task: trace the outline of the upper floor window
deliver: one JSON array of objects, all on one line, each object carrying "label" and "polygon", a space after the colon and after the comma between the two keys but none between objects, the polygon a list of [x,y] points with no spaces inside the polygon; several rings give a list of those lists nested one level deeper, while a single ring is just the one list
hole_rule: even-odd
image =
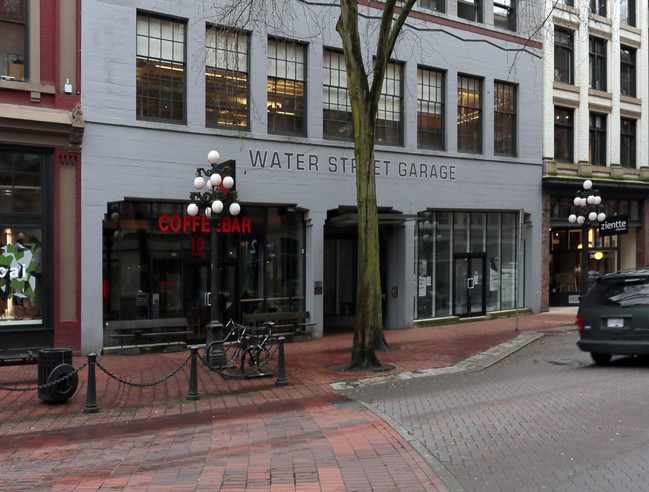
[{"label": "upper floor window", "polygon": [[636,169],[636,119],[621,118],[620,137],[620,163],[622,167]]},{"label": "upper floor window", "polygon": [[494,150],[496,155],[501,155],[514,156],[516,153],[516,112],[517,107],[516,96],[516,87],[512,84],[497,81],[494,85]]},{"label": "upper floor window", "polygon": [[589,78],[589,88],[598,90],[607,91],[606,45],[606,41],[600,38],[594,37],[590,37],[589,44],[589,67],[590,71]]},{"label": "upper floor window", "polygon": [[634,97],[636,96],[636,50],[632,48],[621,46],[620,49],[620,93],[627,96]]},{"label": "upper floor window", "polygon": [[574,5],[574,0],[557,0],[556,3],[558,4],[562,4],[567,5],[573,7]]},{"label": "upper floor window", "polygon": [[169,120],[177,122],[183,122],[185,118],[185,23],[177,20],[142,13],[138,13],[137,19],[136,78],[136,109],[138,118],[149,119]]},{"label": "upper floor window", "polygon": [[594,165],[606,166],[606,115],[594,113],[591,112],[589,117],[590,121],[589,128],[589,162]]},{"label": "upper floor window", "polygon": [[515,0],[494,0],[494,26],[504,29],[515,31],[516,29],[516,19]]},{"label": "upper floor window", "polygon": [[417,0],[417,5],[420,7],[431,10],[439,12],[445,12],[445,0]]},{"label": "upper floor window", "polygon": [[635,26],[635,0],[620,0],[620,23],[625,24],[631,26]]},{"label": "upper floor window", "polygon": [[423,68],[419,68],[417,74],[417,91],[418,96],[417,100],[418,110],[417,114],[418,146],[423,147],[439,149],[444,149],[444,73],[440,71]]},{"label": "upper floor window", "polygon": [[590,0],[590,12],[601,16],[606,17],[606,0]]},{"label": "upper floor window", "polygon": [[249,42],[249,35],[243,32],[227,30],[208,25],[205,36],[206,61],[205,74],[205,109],[206,125],[228,128],[248,129],[249,66],[248,60]]},{"label": "upper floor window", "polygon": [[573,32],[562,28],[555,28],[554,37],[554,81],[570,84],[574,84],[574,57]]},{"label": "upper floor window", "polygon": [[457,92],[457,105],[458,111],[457,120],[457,141],[458,151],[463,152],[478,153],[482,153],[482,115],[481,92],[482,81],[477,78],[466,76],[458,76]]},{"label": "upper floor window", "polygon": [[402,141],[402,65],[395,63],[388,63],[386,67],[385,75],[378,107],[378,111],[376,125],[376,142],[383,144],[400,145]]},{"label": "upper floor window", "polygon": [[353,124],[351,108],[347,86],[347,74],[343,52],[328,50],[324,50],[323,92],[323,134],[324,138],[348,140],[353,140]]},{"label": "upper floor window", "polygon": [[0,76],[10,78],[9,80],[13,80],[22,81],[26,80],[26,44],[27,33],[25,0],[5,0],[0,3],[0,42]]},{"label": "upper floor window", "polygon": [[482,22],[482,0],[457,0],[457,15],[461,18],[471,21],[478,22]]},{"label": "upper floor window", "polygon": [[269,133],[296,135],[304,135],[306,130],[305,124],[306,116],[306,72],[305,68],[306,58],[306,51],[304,46],[290,41],[268,39],[268,56],[267,63],[268,67],[267,88],[267,117]]},{"label": "upper floor window", "polygon": [[573,151],[574,121],[573,123],[574,109],[555,107],[554,112],[554,157],[557,161],[573,163]]}]

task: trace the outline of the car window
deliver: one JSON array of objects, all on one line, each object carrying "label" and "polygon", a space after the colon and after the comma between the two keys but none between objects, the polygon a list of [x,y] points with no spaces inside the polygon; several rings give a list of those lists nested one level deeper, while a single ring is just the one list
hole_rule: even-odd
[{"label": "car window", "polygon": [[616,279],[615,281],[601,282],[596,285],[588,298],[588,305],[594,306],[599,305],[625,307],[643,305],[649,305],[649,279]]}]

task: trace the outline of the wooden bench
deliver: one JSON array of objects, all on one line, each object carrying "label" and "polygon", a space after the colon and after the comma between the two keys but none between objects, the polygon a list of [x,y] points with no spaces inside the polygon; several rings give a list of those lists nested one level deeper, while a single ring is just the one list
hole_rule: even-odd
[{"label": "wooden bench", "polygon": [[[118,340],[120,344],[120,353],[139,354],[141,348],[152,348],[158,346],[163,346],[166,352],[182,350],[186,347],[185,340],[191,331],[187,329],[187,323],[186,318],[166,318],[164,319],[150,319],[107,321],[105,325],[105,338]],[[131,346],[126,347],[125,342]]]},{"label": "wooden bench", "polygon": [[299,312],[282,311],[276,312],[244,314],[244,324],[248,326],[259,326],[269,321],[274,323],[273,332],[274,336],[280,336],[291,337],[310,334],[310,329],[317,323],[308,321],[310,318],[310,312]]}]

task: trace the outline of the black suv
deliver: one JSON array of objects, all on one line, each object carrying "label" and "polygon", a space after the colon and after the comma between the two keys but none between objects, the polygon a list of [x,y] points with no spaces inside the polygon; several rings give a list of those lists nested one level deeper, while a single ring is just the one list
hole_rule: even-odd
[{"label": "black suv", "polygon": [[649,268],[634,270],[625,270],[599,277],[582,300],[577,315],[580,338],[577,344],[580,349],[590,353],[595,362],[604,364],[610,361],[613,355],[632,355],[649,354]]}]

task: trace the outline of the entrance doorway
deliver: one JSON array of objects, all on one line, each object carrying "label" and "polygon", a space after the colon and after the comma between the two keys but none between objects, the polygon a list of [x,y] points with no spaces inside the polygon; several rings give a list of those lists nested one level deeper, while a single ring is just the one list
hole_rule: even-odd
[{"label": "entrance doorway", "polygon": [[[204,328],[210,320],[210,308],[213,296],[211,292],[210,275],[210,262],[193,262],[186,265],[184,275],[184,304],[187,308],[186,316],[189,330],[191,330],[190,341],[204,340],[206,336]],[[219,321],[224,324],[231,318],[237,321],[241,321],[241,315],[239,289],[238,264],[231,262],[221,261],[218,265],[218,275],[217,282],[218,288],[217,301],[218,305]]]},{"label": "entrance doorway", "polygon": [[486,253],[472,253],[470,254],[458,254],[454,256],[454,315],[462,317],[480,316],[486,313],[485,301],[486,299]]}]

